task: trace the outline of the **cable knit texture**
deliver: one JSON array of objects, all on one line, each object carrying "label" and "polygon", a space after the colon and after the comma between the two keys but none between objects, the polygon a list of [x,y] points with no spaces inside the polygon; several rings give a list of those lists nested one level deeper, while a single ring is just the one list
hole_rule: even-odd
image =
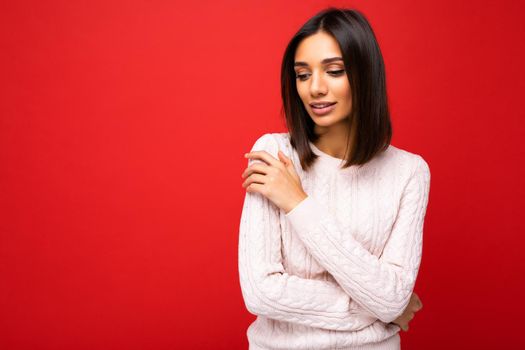
[{"label": "cable knit texture", "polygon": [[[258,317],[248,328],[247,335],[251,350],[296,349],[400,349],[399,326],[391,322],[401,315],[408,304],[415,284],[422,256],[423,226],[429,196],[430,180],[429,166],[422,157],[391,145],[365,165],[342,168],[342,161],[321,151],[310,141],[313,152],[319,156],[311,170],[303,171],[297,153],[290,145],[288,133],[267,133],[258,138],[251,151],[266,151],[278,160],[278,149],[292,159],[307,197],[286,214],[260,193],[246,192],[239,226],[239,273],[241,290],[247,310]],[[248,165],[262,160],[248,159]]]}]

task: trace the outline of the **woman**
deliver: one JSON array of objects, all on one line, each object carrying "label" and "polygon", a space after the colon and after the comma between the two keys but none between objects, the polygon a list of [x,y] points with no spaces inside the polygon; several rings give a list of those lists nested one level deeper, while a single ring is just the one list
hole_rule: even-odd
[{"label": "woman", "polygon": [[249,165],[242,174],[246,191],[239,231],[239,273],[242,293],[247,309],[258,317],[246,330],[251,349],[400,349],[399,330],[408,330],[408,322],[421,307],[421,302],[413,292],[421,259],[423,224],[429,195],[430,173],[428,165],[422,157],[391,145],[392,130],[387,102],[384,62],[372,28],[359,11],[331,7],[318,13],[305,24],[292,39],[284,54],[281,76],[283,107],[289,133],[267,133],[258,138],[247,157]]}]

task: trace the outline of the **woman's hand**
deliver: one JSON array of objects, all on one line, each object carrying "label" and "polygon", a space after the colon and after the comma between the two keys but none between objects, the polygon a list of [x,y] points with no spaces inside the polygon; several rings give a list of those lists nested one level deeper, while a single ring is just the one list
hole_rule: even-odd
[{"label": "woman's hand", "polygon": [[407,306],[402,315],[392,322],[400,326],[402,330],[406,332],[409,328],[408,323],[414,318],[415,312],[420,311],[423,305],[421,301],[415,292],[412,295],[408,305]]},{"label": "woman's hand", "polygon": [[293,209],[298,204],[307,196],[302,187],[300,179],[291,160],[279,150],[278,153],[279,159],[277,159],[265,151],[253,151],[245,155],[246,158],[255,159],[260,159],[264,162],[256,162],[245,169],[241,177],[246,178],[242,185],[249,192],[256,192],[265,196],[277,206],[282,209],[287,213]]}]

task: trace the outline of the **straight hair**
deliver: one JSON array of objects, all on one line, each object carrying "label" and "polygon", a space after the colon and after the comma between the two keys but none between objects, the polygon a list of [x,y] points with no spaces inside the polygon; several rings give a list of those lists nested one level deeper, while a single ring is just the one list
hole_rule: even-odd
[{"label": "straight hair", "polygon": [[308,142],[315,142],[320,137],[314,133],[315,124],[307,112],[297,91],[294,61],[296,50],[300,42],[307,37],[322,31],[330,35],[338,42],[351,88],[352,102],[352,110],[347,119],[348,135],[353,131],[355,137],[349,137],[346,154],[350,155],[344,163],[343,168],[355,165],[361,166],[369,161],[377,154],[387,149],[391,141],[392,131],[386,88],[386,76],[383,58],[374,33],[368,21],[362,13],[354,9],[328,7],[316,14],[305,23],[291,39],[285,50],[281,67],[281,95],[283,104],[281,108],[290,136],[290,143],[298,153],[303,170],[309,169],[318,157],[312,150]]}]

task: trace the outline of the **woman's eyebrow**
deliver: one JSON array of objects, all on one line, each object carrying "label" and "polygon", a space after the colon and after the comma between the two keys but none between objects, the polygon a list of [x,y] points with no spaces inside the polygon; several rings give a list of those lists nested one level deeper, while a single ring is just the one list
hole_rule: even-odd
[{"label": "woman's eyebrow", "polygon": [[[330,63],[336,61],[342,61],[342,58],[340,57],[333,57],[329,58],[326,58],[321,61],[321,64],[325,64]],[[294,67],[301,66],[307,66],[309,65],[305,62],[301,61],[297,61],[294,63]]]}]

